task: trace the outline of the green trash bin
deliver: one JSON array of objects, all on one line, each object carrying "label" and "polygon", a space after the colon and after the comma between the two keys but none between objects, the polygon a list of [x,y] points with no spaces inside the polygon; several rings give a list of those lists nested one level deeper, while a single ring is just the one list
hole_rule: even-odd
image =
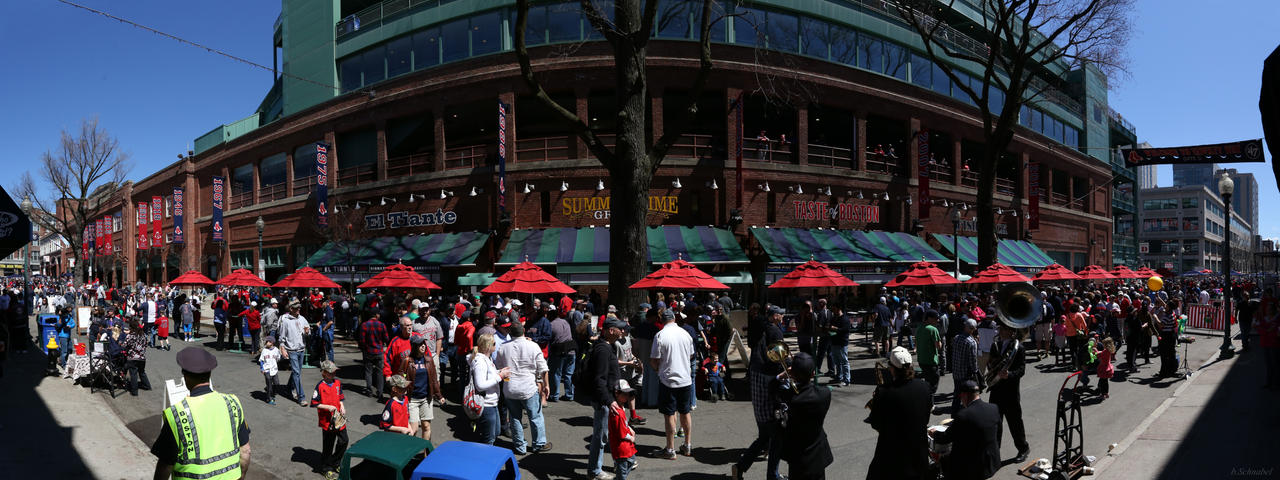
[{"label": "green trash bin", "polygon": [[377,431],[368,435],[351,445],[346,452],[343,459],[340,474],[340,478],[344,480],[351,480],[351,462],[354,457],[378,463],[396,471],[396,480],[404,480],[404,471],[417,454],[424,452],[429,453],[435,448],[430,441],[414,436],[383,431]]}]

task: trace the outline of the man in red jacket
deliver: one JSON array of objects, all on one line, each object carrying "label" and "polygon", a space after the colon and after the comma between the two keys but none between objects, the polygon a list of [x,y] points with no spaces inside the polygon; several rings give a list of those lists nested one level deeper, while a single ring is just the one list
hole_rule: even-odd
[{"label": "man in red jacket", "polygon": [[391,340],[386,349],[383,365],[383,375],[389,380],[391,376],[400,373],[399,368],[402,358],[409,355],[411,348],[410,339],[412,331],[412,320],[405,316],[401,316],[399,320],[400,327],[397,331],[397,336]]}]

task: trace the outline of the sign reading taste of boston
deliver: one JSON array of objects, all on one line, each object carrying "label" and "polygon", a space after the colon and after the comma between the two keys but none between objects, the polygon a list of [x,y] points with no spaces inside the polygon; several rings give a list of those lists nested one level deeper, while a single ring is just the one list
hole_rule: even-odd
[{"label": "sign reading taste of boston", "polygon": [[457,215],[453,210],[445,211],[438,209],[434,212],[421,213],[397,212],[390,212],[383,214],[373,214],[364,216],[366,230],[379,230],[389,228],[397,228],[442,225],[457,223]]},{"label": "sign reading taste of boston", "polygon": [[835,220],[862,223],[877,223],[881,220],[879,206],[862,204],[842,203],[835,204],[818,201],[793,201],[794,217],[799,220]]}]

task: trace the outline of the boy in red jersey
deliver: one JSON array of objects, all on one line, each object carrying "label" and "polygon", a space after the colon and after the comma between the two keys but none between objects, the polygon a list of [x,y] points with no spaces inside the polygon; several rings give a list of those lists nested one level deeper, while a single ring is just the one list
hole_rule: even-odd
[{"label": "boy in red jersey", "polygon": [[389,382],[392,389],[392,398],[387,402],[381,417],[379,427],[386,431],[411,435],[415,434],[412,426],[409,421],[409,417],[407,393],[409,382],[403,375],[393,375]]},{"label": "boy in red jersey", "polygon": [[321,468],[327,479],[338,479],[338,469],[349,442],[345,424],[345,414],[344,398],[341,383],[335,376],[337,368],[334,362],[326,360],[321,362],[322,380],[313,391],[311,405],[318,408],[319,426],[322,430],[322,463]]},{"label": "boy in red jersey", "polygon": [[619,380],[618,387],[615,392],[615,401],[610,407],[608,438],[610,443],[610,451],[615,461],[615,480],[625,480],[630,472],[636,465],[635,431],[629,426],[626,412],[621,406],[628,404],[635,393],[626,380]]}]

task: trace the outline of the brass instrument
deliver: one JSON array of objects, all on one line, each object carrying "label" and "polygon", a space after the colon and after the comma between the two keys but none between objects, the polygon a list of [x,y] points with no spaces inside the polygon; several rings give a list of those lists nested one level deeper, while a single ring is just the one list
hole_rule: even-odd
[{"label": "brass instrument", "polygon": [[[988,364],[988,371],[984,379],[986,387],[988,391],[997,383],[1001,380],[1000,373],[1007,370],[1010,366],[1014,358],[1014,354],[1017,349],[1016,345],[1012,347],[1001,357],[999,362],[995,364]],[[1015,341],[1020,341],[1015,338]]]},{"label": "brass instrument", "polygon": [[784,342],[776,342],[767,346],[766,356],[770,361],[779,364],[782,368],[783,374],[788,380],[793,391],[798,394],[798,387],[791,376],[788,365],[792,358],[789,348]]},{"label": "brass instrument", "polygon": [[[1044,300],[1039,290],[1026,283],[1010,283],[1001,288],[997,294],[996,311],[999,322],[1005,326],[1017,330],[1029,328],[1035,324],[1043,316],[1044,308]],[[988,390],[994,385],[1000,381],[1000,374],[1008,369],[1014,358],[1014,353],[1018,350],[1016,345],[1006,352],[997,363],[988,365],[988,371],[984,378]],[[1014,342],[1021,342],[1020,335],[1015,335]]]}]

